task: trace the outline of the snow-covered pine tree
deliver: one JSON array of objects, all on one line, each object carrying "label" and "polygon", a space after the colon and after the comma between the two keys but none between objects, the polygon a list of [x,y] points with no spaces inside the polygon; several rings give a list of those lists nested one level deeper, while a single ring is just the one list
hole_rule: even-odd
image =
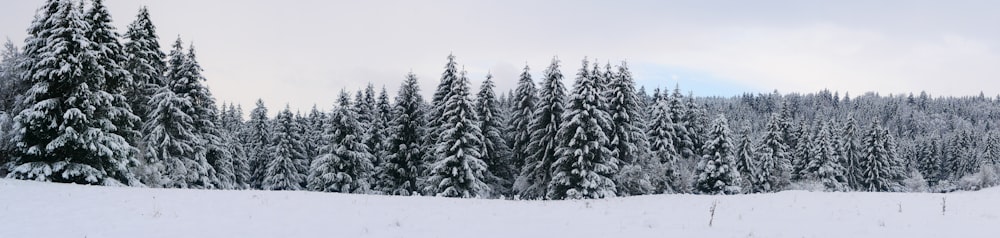
[{"label": "snow-covered pine tree", "polygon": [[419,191],[418,182],[423,165],[422,159],[429,148],[423,147],[424,134],[427,130],[424,108],[424,101],[421,96],[417,78],[412,72],[407,74],[406,79],[401,85],[395,100],[390,127],[392,132],[387,148],[388,156],[380,171],[378,188],[382,193],[394,195],[410,195]]},{"label": "snow-covered pine tree", "polygon": [[151,109],[143,128],[143,140],[146,145],[144,172],[142,177],[142,182],[150,186],[156,187],[185,188],[189,186],[187,176],[191,162],[190,158],[195,157],[196,147],[202,140],[197,136],[193,118],[187,113],[192,105],[189,98],[179,96],[171,90],[162,86],[159,91],[151,97],[149,101]]},{"label": "snow-covered pine tree", "polygon": [[204,140],[204,150],[205,158],[209,164],[213,167],[216,174],[213,183],[215,183],[214,187],[226,189],[233,188],[236,183],[234,163],[234,156],[229,148],[233,141],[227,140],[217,123],[219,116],[219,110],[209,88],[202,83],[207,79],[201,74],[202,69],[197,60],[194,46],[190,45],[187,52],[185,66],[186,74],[190,79],[185,87],[189,89],[188,97],[192,97],[194,104],[195,125],[197,126],[200,135]]},{"label": "snow-covered pine tree", "polygon": [[483,137],[480,152],[482,155],[481,159],[486,163],[489,172],[485,174],[485,181],[496,195],[509,195],[516,172],[515,168],[511,167],[512,153],[501,134],[503,127],[503,123],[499,106],[494,90],[492,75],[488,73],[485,80],[482,83],[476,99],[475,109],[479,119],[478,123]]},{"label": "snow-covered pine tree", "polygon": [[737,145],[735,157],[736,157],[736,170],[740,173],[742,183],[741,186],[743,191],[749,193],[760,192],[754,190],[752,185],[761,183],[757,168],[759,168],[757,154],[753,147],[752,143],[748,136],[742,136]]},{"label": "snow-covered pine tree", "polygon": [[19,108],[23,108],[14,119],[16,132],[12,141],[16,146],[12,169],[8,177],[20,179],[91,184],[130,184],[131,172],[128,168],[129,156],[134,149],[118,131],[113,122],[119,115],[114,115],[113,95],[105,90],[105,82],[101,78],[91,77],[99,65],[96,53],[89,46],[93,43],[85,36],[89,25],[81,17],[81,12],[72,1],[65,0],[57,1],[48,1],[29,29],[29,34],[26,40],[24,67],[28,68],[26,81],[34,85],[25,94]]},{"label": "snow-covered pine tree", "polygon": [[[941,155],[940,142],[938,138],[930,138],[920,143],[919,150],[917,155],[918,169],[927,182],[929,186],[933,187],[943,180],[946,179],[942,170],[942,160]],[[855,175],[857,181],[861,181],[860,172],[859,175]],[[858,163],[855,164],[860,165],[861,156],[858,156]],[[992,143],[987,143],[988,145],[992,145]],[[857,183],[860,187],[860,182]],[[859,190],[860,188],[855,188]]]},{"label": "snow-covered pine tree", "polygon": [[[383,85],[379,93],[376,103],[375,109],[378,116],[376,121],[378,122],[375,133],[379,143],[376,148],[371,148],[374,155],[383,163],[388,159],[388,146],[392,134],[394,133],[389,124],[392,120],[392,106],[390,102],[386,87]],[[376,167],[376,169],[380,169],[380,167]]]},{"label": "snow-covered pine tree", "polygon": [[239,134],[244,126],[241,110],[232,104],[222,106],[223,111],[219,119],[219,126],[222,133],[223,140],[227,142],[226,147],[232,156],[234,182],[233,187],[239,189],[244,189],[249,188],[250,178],[251,173],[247,156],[242,143],[239,137]]},{"label": "snow-covered pine tree", "polygon": [[531,132],[530,142],[526,150],[529,154],[518,178],[513,186],[521,198],[536,199],[543,198],[547,193],[547,187],[551,179],[551,165],[557,158],[556,149],[560,142],[555,139],[562,122],[564,110],[565,90],[562,82],[563,76],[559,68],[559,58],[553,58],[551,64],[544,72],[544,78],[540,88],[538,101],[535,106],[535,110],[531,117],[531,123],[529,127]]},{"label": "snow-covered pine tree", "polygon": [[326,114],[319,110],[314,103],[307,117],[303,127],[304,131],[303,138],[303,144],[307,158],[311,159],[318,157],[320,149],[323,143],[322,136],[325,129]]},{"label": "snow-covered pine tree", "polygon": [[596,87],[595,77],[591,77],[587,69],[588,61],[584,58],[582,67],[577,76],[574,88],[563,116],[562,123],[555,139],[558,146],[556,150],[556,159],[551,165],[552,176],[548,186],[546,198],[555,200],[570,199],[604,198],[616,196],[617,187],[612,179],[619,169],[619,162],[610,148],[610,142],[605,132],[611,124],[611,116],[602,109],[607,108],[602,97],[603,91]]},{"label": "snow-covered pine tree", "polygon": [[696,169],[697,177],[695,183],[695,191],[702,194],[737,194],[741,192],[739,185],[741,177],[739,173],[736,169],[735,152],[727,120],[724,116],[721,115],[712,122],[712,130],[703,149],[704,154],[698,163]]},{"label": "snow-covered pine tree", "polygon": [[522,168],[524,168],[525,163],[532,154],[527,150],[531,141],[531,123],[535,109],[535,105],[538,100],[535,85],[529,72],[530,68],[526,65],[520,76],[516,90],[516,95],[511,99],[513,100],[511,120],[512,139],[511,148],[513,152],[513,158],[512,165],[515,170],[515,173],[519,173]]},{"label": "snow-covered pine tree", "polygon": [[865,139],[864,146],[865,153],[859,164],[862,169],[861,185],[862,190],[873,192],[895,192],[902,191],[901,181],[905,178],[903,166],[895,151],[895,142],[888,130],[882,127],[877,120],[872,125]]},{"label": "snow-covered pine tree", "polygon": [[123,68],[132,74],[133,82],[130,89],[126,95],[135,114],[146,121],[148,112],[153,109],[148,108],[150,97],[161,87],[166,86],[162,79],[165,68],[165,53],[161,50],[156,29],[152,22],[147,7],[142,7],[133,22],[129,25],[125,35],[127,40],[123,46],[128,58]]},{"label": "snow-covered pine tree", "polygon": [[[293,122],[295,130],[293,132],[293,137],[299,139],[297,150],[301,152],[301,156],[295,161],[299,169],[299,173],[304,176],[308,175],[313,157],[309,157],[310,155],[307,149],[306,142],[306,136],[309,129],[310,121],[306,116],[303,116],[301,112],[297,111],[294,116]],[[302,180],[301,187],[303,188],[307,188],[307,178]]]},{"label": "snow-covered pine tree", "polygon": [[270,153],[270,157],[265,169],[264,178],[262,182],[262,189],[269,190],[302,190],[301,183],[305,180],[305,176],[301,174],[299,162],[304,155],[299,149],[301,146],[301,138],[297,138],[296,133],[297,128],[292,113],[287,105],[284,110],[278,113],[275,118],[273,132],[271,140],[273,144],[269,146]]},{"label": "snow-covered pine tree", "polygon": [[622,62],[618,67],[617,74],[611,72],[610,64],[606,65],[604,76],[598,78],[604,78],[609,86],[604,94],[608,103],[607,107],[611,122],[609,133],[610,147],[613,155],[621,161],[621,171],[614,179],[619,195],[635,195],[648,194],[654,190],[653,183],[650,173],[657,173],[661,171],[648,171],[654,163],[660,163],[659,158],[652,162],[649,157],[650,147],[645,133],[647,128],[643,111],[644,107],[640,96],[636,93],[634,80],[626,62]]},{"label": "snow-covered pine tree", "polygon": [[262,99],[257,99],[255,108],[251,110],[249,119],[246,124],[243,133],[244,146],[247,156],[250,172],[250,184],[252,188],[260,189],[263,181],[265,169],[269,160],[270,154],[268,148],[271,143],[271,127],[267,112],[268,111]]},{"label": "snow-covered pine tree", "polygon": [[[125,138],[129,145],[135,145],[140,139],[139,128],[142,120],[134,114],[125,95],[131,89],[132,81],[132,75],[122,67],[128,59],[119,40],[119,35],[112,24],[112,20],[102,0],[93,0],[90,9],[85,15],[85,21],[89,27],[85,34],[92,43],[89,47],[97,62],[97,67],[93,69],[87,77],[92,77],[103,82],[103,91],[107,92],[111,98],[111,105],[108,110],[109,119],[113,125],[111,132],[120,135]],[[121,156],[131,168],[126,169],[134,171],[137,162],[134,156],[140,152],[133,147],[129,153]],[[108,174],[128,184],[137,180],[131,172],[125,174]],[[118,168],[119,172],[127,168]]]},{"label": "snow-covered pine tree", "polygon": [[481,152],[483,135],[479,127],[473,103],[469,97],[470,92],[468,78],[463,70],[458,79],[452,82],[449,97],[444,101],[440,121],[442,130],[435,152],[439,159],[431,165],[425,191],[436,196],[453,197],[484,197],[490,194],[490,188],[484,181],[488,172],[487,164],[483,161]]},{"label": "snow-covered pine tree", "polygon": [[679,85],[675,85],[675,88],[670,96],[666,96],[666,92],[662,92],[660,98],[666,99],[669,106],[669,114],[673,123],[674,127],[675,138],[673,142],[674,150],[681,156],[678,158],[686,161],[696,161],[700,159],[695,152],[698,150],[695,146],[691,128],[689,129],[691,124],[696,122],[688,121],[685,115],[689,114],[688,109],[684,103],[684,97],[680,90]]},{"label": "snow-covered pine tree", "polygon": [[367,193],[371,187],[371,179],[374,167],[371,161],[375,158],[361,139],[364,132],[362,126],[358,121],[357,113],[351,103],[347,92],[341,91],[338,101],[338,105],[330,116],[324,135],[324,140],[326,144],[322,146],[320,156],[312,161],[308,178],[308,189],[315,191],[349,193]]},{"label": "snow-covered pine tree", "polygon": [[700,150],[709,139],[707,138],[710,133],[711,128],[708,127],[711,123],[707,110],[700,104],[696,103],[692,92],[690,92],[686,98],[685,103],[686,112],[683,120],[686,124],[686,128],[688,132],[688,136],[693,145],[692,152],[696,158],[704,154]]},{"label": "snow-covered pine tree", "polygon": [[861,136],[858,132],[857,123],[853,116],[849,116],[847,121],[841,131],[841,144],[843,149],[842,153],[843,157],[842,160],[847,162],[843,164],[846,170],[845,176],[849,187],[855,190],[861,190],[860,183],[862,173],[862,169],[859,165],[861,158],[862,149],[858,140]]},{"label": "snow-covered pine tree", "polygon": [[14,124],[13,119],[14,115],[18,110],[15,109],[17,102],[21,101],[23,97],[23,93],[32,86],[22,77],[23,71],[19,64],[24,60],[24,56],[13,43],[10,39],[7,39],[0,55],[0,177],[5,176],[10,166],[11,157],[14,152],[15,145],[11,143],[11,139],[14,133],[13,128]]},{"label": "snow-covered pine tree", "polygon": [[216,117],[214,101],[207,89],[201,83],[204,79],[201,75],[201,69],[194,57],[194,51],[184,52],[182,40],[178,37],[171,49],[164,79],[168,89],[178,97],[184,98],[190,105],[183,108],[187,111],[183,112],[191,118],[194,127],[192,132],[198,143],[192,145],[194,152],[191,156],[185,158],[188,166],[185,181],[188,187],[199,188],[226,188],[227,183],[220,181],[215,158],[222,157],[216,153],[224,153],[228,154],[226,149],[220,148],[221,140],[217,135],[217,129],[212,121]]},{"label": "snow-covered pine tree", "polygon": [[809,127],[805,121],[801,121],[793,137],[799,138],[793,153],[792,164],[792,180],[801,180],[807,178],[806,168],[813,156],[814,148],[816,144],[816,140],[819,130],[819,126],[816,125]]},{"label": "snow-covered pine tree", "polygon": [[650,147],[651,160],[657,160],[662,167],[659,177],[663,181],[656,184],[657,188],[660,192],[672,193],[680,191],[679,187],[684,186],[679,178],[676,170],[678,165],[677,163],[680,156],[673,144],[676,139],[675,128],[675,124],[672,120],[668,99],[660,98],[652,103],[651,112],[651,120],[649,125],[647,137]]},{"label": "snow-covered pine tree", "polygon": [[790,184],[791,174],[791,162],[789,158],[788,146],[784,143],[782,127],[784,117],[777,113],[773,113],[766,126],[766,131],[763,139],[757,149],[759,160],[757,171],[758,171],[757,181],[751,186],[751,192],[774,192],[781,191]]},{"label": "snow-covered pine tree", "polygon": [[[456,81],[458,76],[457,64],[453,54],[449,54],[447,58],[448,61],[445,66],[441,76],[440,81],[433,95],[427,111],[427,129],[423,147],[429,148],[433,151],[438,142],[438,138],[441,134],[441,131],[447,128],[442,128],[444,102],[451,96],[452,84]],[[424,154],[423,164],[431,164],[438,160],[436,153],[431,152]],[[422,171],[422,174],[427,175],[428,171]],[[424,167],[428,169],[429,167]]]},{"label": "snow-covered pine tree", "polygon": [[817,134],[811,141],[812,145],[810,148],[809,159],[805,160],[805,165],[801,173],[803,178],[817,181],[822,183],[827,191],[845,191],[847,188],[846,179],[844,175],[846,170],[840,163],[840,159],[836,150],[836,142],[832,135],[830,123],[824,123],[820,122]]},{"label": "snow-covered pine tree", "polygon": [[[15,108],[17,104],[23,97],[23,93],[33,86],[23,79],[23,69],[20,64],[25,60],[25,56],[9,38],[4,43],[2,51],[0,51],[0,112],[4,112],[12,118],[12,114],[18,112]],[[10,142],[5,140],[3,143]]]},{"label": "snow-covered pine tree", "polygon": [[359,122],[364,132],[362,138],[371,153],[375,156],[372,161],[373,165],[378,168],[382,162],[383,158],[376,156],[381,154],[377,151],[381,148],[381,143],[385,140],[382,125],[384,124],[381,120],[377,106],[376,94],[373,86],[370,82],[363,91],[358,91],[358,97],[354,104]]}]

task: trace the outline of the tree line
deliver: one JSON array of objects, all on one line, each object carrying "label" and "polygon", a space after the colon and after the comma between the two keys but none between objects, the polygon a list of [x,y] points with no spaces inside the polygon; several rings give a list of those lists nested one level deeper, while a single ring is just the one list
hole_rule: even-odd
[{"label": "tree line", "polygon": [[[584,58],[574,76],[565,77],[560,59],[554,57],[540,77],[533,77],[526,65],[514,90],[497,94],[492,75],[487,75],[476,92],[453,55],[449,55],[430,102],[423,99],[416,74],[406,74],[394,98],[371,85],[352,93],[342,89],[331,111],[293,112],[287,105],[271,119],[264,102],[259,99],[246,120],[241,105],[218,104],[205,84],[194,46],[175,39],[169,52],[163,53],[147,8],[142,8],[122,36],[111,24],[112,19],[101,0],[48,0],[35,16],[22,49],[7,41],[0,64],[0,151],[0,174],[10,178],[69,183],[176,188],[294,190],[369,194],[538,199],[577,199],[669,193],[727,194],[776,192],[793,188],[832,191],[951,191],[996,185],[1000,137],[993,126],[1000,114],[1000,97],[944,97],[865,94],[854,98],[826,90],[809,94],[748,94],[732,97],[696,97],[679,89],[654,88],[651,94],[637,85],[626,62],[602,65]],[[563,86],[564,78],[572,78],[572,87]]]}]

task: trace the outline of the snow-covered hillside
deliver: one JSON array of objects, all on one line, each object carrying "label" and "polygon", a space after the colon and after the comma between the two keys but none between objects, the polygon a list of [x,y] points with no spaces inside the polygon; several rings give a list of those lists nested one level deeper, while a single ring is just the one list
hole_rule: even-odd
[{"label": "snow-covered hillside", "polygon": [[[33,182],[2,179],[0,183],[0,237],[244,237],[618,237],[997,237],[1000,232],[1000,189],[994,188],[981,191],[947,194],[857,193],[826,193],[795,191],[774,194],[722,196],[666,195],[578,201],[515,201],[421,197],[400,197],[302,192],[250,191],[218,191],[105,187]],[[714,203],[716,207],[713,222],[709,211]],[[947,209],[942,212],[943,200]]]}]

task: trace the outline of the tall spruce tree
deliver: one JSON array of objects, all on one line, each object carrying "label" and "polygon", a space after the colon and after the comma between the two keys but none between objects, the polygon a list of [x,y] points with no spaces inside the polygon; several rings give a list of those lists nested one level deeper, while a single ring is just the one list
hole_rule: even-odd
[{"label": "tall spruce tree", "polygon": [[846,170],[845,176],[849,187],[856,190],[860,190],[861,188],[860,184],[862,172],[862,168],[859,166],[862,155],[862,149],[858,140],[861,135],[858,131],[858,127],[856,121],[853,116],[850,116],[841,131],[842,139],[840,142],[843,147],[843,160],[845,161],[844,166]]},{"label": "tall spruce tree", "polygon": [[[85,21],[89,27],[85,34],[92,43],[89,47],[97,62],[97,68],[93,69],[87,77],[94,77],[103,82],[103,90],[111,95],[111,105],[108,113],[113,127],[113,133],[123,136],[130,145],[135,145],[140,139],[139,129],[141,122],[139,117],[134,114],[125,95],[130,89],[132,82],[132,75],[122,67],[128,59],[119,40],[119,34],[115,31],[110,14],[101,0],[93,0],[89,10],[85,15]],[[137,166],[135,156],[139,151],[133,148],[130,153],[125,156],[130,167]],[[111,175],[127,182],[137,180],[131,173],[118,175]]]},{"label": "tall spruce tree", "polygon": [[478,125],[473,103],[469,98],[470,91],[469,83],[463,70],[458,79],[452,82],[449,96],[443,103],[441,118],[441,134],[435,150],[438,159],[431,166],[425,191],[436,196],[453,197],[485,197],[490,193],[490,189],[484,181],[485,177],[488,172],[487,165],[482,159],[481,151],[483,134]]},{"label": "tall spruce tree", "polygon": [[588,62],[584,58],[582,67],[577,76],[574,88],[563,116],[562,123],[555,139],[558,144],[556,151],[556,158],[551,167],[552,174],[545,198],[558,200],[566,199],[603,198],[616,196],[617,187],[612,179],[619,169],[619,162],[610,148],[610,142],[605,132],[611,124],[611,116],[602,109],[607,108],[602,97],[603,91],[596,87],[596,79],[590,76],[587,70]]},{"label": "tall spruce tree", "polygon": [[29,29],[25,50],[26,81],[34,85],[25,93],[19,108],[23,108],[14,119],[16,128],[12,143],[16,145],[10,177],[21,179],[91,184],[131,184],[132,173],[129,169],[130,157],[134,149],[115,126],[115,120],[127,115],[115,115],[123,112],[114,105],[115,93],[106,91],[108,82],[102,77],[93,77],[100,64],[97,54],[90,45],[94,44],[87,36],[89,25],[82,17],[80,11],[71,0],[47,1]]},{"label": "tall spruce tree", "polygon": [[[613,73],[609,63],[602,77],[596,77],[605,81],[597,81],[598,84],[607,84],[608,86],[603,96],[608,101],[607,110],[611,120],[608,132],[610,146],[613,155],[621,161],[621,172],[614,179],[619,191],[619,195],[634,195],[647,194],[654,190],[652,180],[649,173],[654,171],[643,171],[654,166],[650,163],[657,163],[661,161],[650,161],[649,154],[650,149],[646,135],[646,123],[642,112],[644,108],[640,98],[635,89],[635,83],[627,64],[623,61],[618,68],[618,73]],[[597,67],[595,63],[595,73]],[[627,184],[631,186],[621,186]]]},{"label": "tall spruce tree", "polygon": [[301,138],[298,138],[295,131],[297,130],[290,108],[287,105],[286,108],[277,114],[274,122],[273,135],[271,139],[272,143],[269,147],[270,153],[270,157],[265,169],[264,176],[262,183],[262,189],[269,190],[302,190],[301,184],[305,180],[305,176],[301,172],[301,165],[297,162],[306,155],[301,151]]},{"label": "tall spruce tree", "polygon": [[676,140],[675,124],[672,120],[669,99],[661,98],[656,100],[652,103],[650,124],[648,130],[647,138],[650,146],[650,150],[651,160],[656,160],[663,168],[659,171],[662,182],[656,184],[658,190],[662,192],[672,193],[682,191],[681,187],[685,186],[677,171],[678,162],[680,155],[673,144]]},{"label": "tall spruce tree", "polygon": [[239,134],[244,126],[242,117],[242,113],[234,104],[222,105],[222,111],[217,124],[222,133],[221,136],[226,142],[225,147],[232,156],[233,178],[233,188],[242,189],[249,188],[251,170],[250,172],[249,162],[241,140],[240,141]]},{"label": "tall spruce tree", "polygon": [[526,65],[521,73],[513,100],[511,120],[512,139],[511,148],[513,152],[513,160],[512,165],[517,171],[514,173],[519,173],[532,153],[529,152],[528,148],[531,141],[531,125],[538,98],[536,91],[535,85],[529,72],[530,68]]},{"label": "tall spruce tree", "polygon": [[312,190],[316,191],[350,193],[367,193],[371,187],[372,183],[371,179],[374,168],[372,161],[374,157],[367,146],[361,139],[365,132],[358,118],[356,109],[352,106],[347,93],[342,91],[338,100],[338,105],[331,115],[324,134],[325,145],[321,150],[320,156],[316,158],[310,166],[309,181],[308,187]]},{"label": "tall spruce tree", "polygon": [[811,149],[808,159],[801,173],[804,178],[818,181],[822,183],[827,191],[844,191],[847,187],[845,173],[846,169],[841,164],[836,149],[836,142],[833,137],[831,130],[831,125],[827,123],[820,123],[817,136],[813,138]]},{"label": "tall spruce tree", "polygon": [[895,144],[888,130],[880,126],[878,121],[874,121],[864,141],[864,157],[859,164],[863,169],[860,183],[863,190],[874,192],[902,191],[902,187],[901,182],[904,178],[904,170],[902,164],[895,151]]},{"label": "tall spruce tree", "polygon": [[735,149],[732,143],[732,138],[726,118],[721,115],[712,122],[712,128],[711,132],[708,136],[708,140],[702,150],[704,154],[697,165],[697,177],[695,183],[695,189],[698,193],[705,194],[735,194],[740,193],[741,176],[737,170],[735,158]]},{"label": "tall spruce tree", "polygon": [[[454,81],[458,80],[458,74],[457,63],[453,54],[449,54],[447,58],[447,62],[442,73],[439,83],[432,97],[431,102],[427,111],[427,126],[428,130],[424,139],[424,147],[431,148],[435,148],[439,140],[442,130],[447,129],[442,127],[443,114],[445,101],[451,97],[451,92]],[[433,152],[424,154],[423,163],[427,164],[431,164],[440,159],[436,157],[439,154]],[[422,171],[425,175],[430,171]]]},{"label": "tall spruce tree", "polygon": [[751,192],[773,192],[780,191],[790,185],[791,173],[791,163],[789,159],[788,146],[784,141],[784,137],[781,128],[783,118],[777,113],[773,113],[766,126],[766,131],[763,139],[757,149],[759,160],[757,171],[758,171],[757,181],[751,186]]},{"label": "tall spruce tree", "polygon": [[482,155],[481,159],[487,164],[488,172],[485,178],[492,191],[496,193],[505,195],[510,194],[509,190],[516,174],[515,169],[511,167],[512,153],[502,136],[503,123],[499,106],[494,90],[494,85],[491,74],[487,74],[486,78],[482,83],[477,96],[475,107],[479,119],[478,124],[483,135],[482,142],[482,147],[480,151]]},{"label": "tall spruce tree", "polygon": [[557,158],[556,150],[560,142],[556,138],[563,119],[564,108],[565,90],[562,82],[563,76],[559,68],[559,58],[553,58],[551,64],[545,71],[539,94],[539,99],[536,103],[530,126],[531,134],[530,143],[526,150],[529,154],[518,178],[515,182],[515,189],[522,198],[536,199],[542,198],[548,193],[547,189],[551,179],[551,165]]},{"label": "tall spruce tree", "polygon": [[162,77],[166,68],[165,61],[166,57],[160,46],[156,29],[152,22],[147,7],[142,7],[133,22],[129,25],[125,35],[127,40],[124,44],[124,50],[127,55],[127,60],[124,64],[125,70],[131,73],[133,81],[130,89],[126,95],[135,114],[139,115],[142,121],[146,121],[148,112],[153,109],[148,108],[150,97],[161,87],[165,86]]},{"label": "tall spruce tree", "polygon": [[268,148],[271,143],[271,124],[267,115],[268,111],[262,99],[258,99],[255,104],[255,108],[251,110],[250,114],[243,133],[243,139],[249,167],[250,171],[250,184],[252,188],[261,189],[265,171],[270,155]]},{"label": "tall spruce tree", "polygon": [[[170,53],[165,77],[166,87],[173,92],[176,97],[184,98],[191,105],[180,108],[185,109],[184,114],[191,118],[194,127],[192,137],[196,138],[197,143],[192,145],[193,154],[186,158],[187,165],[186,181],[189,187],[200,188],[227,188],[232,179],[231,160],[228,154],[228,150],[221,146],[222,142],[218,135],[218,131],[213,122],[216,116],[214,100],[206,87],[200,83],[205,80],[201,75],[201,69],[196,60],[193,50],[184,51],[180,37],[174,43]],[[216,162],[227,163],[229,166],[221,166]],[[220,177],[220,168],[224,174]]]},{"label": "tall spruce tree", "polygon": [[757,168],[759,168],[758,162],[751,140],[746,136],[742,136],[737,145],[735,157],[736,157],[736,169],[741,176],[741,181],[744,182],[740,185],[743,191],[748,193],[759,192],[753,189],[753,185],[761,182]]},{"label": "tall spruce tree", "polygon": [[189,168],[196,167],[192,164],[196,152],[196,146],[201,143],[201,138],[197,136],[194,120],[188,113],[192,104],[189,98],[179,96],[171,90],[162,86],[157,93],[149,100],[149,108],[151,109],[143,128],[143,140],[148,148],[145,152],[145,171],[141,181],[149,186],[160,187],[185,188],[189,186],[188,179]]},{"label": "tall spruce tree", "polygon": [[417,78],[412,72],[407,74],[406,79],[401,85],[395,100],[390,127],[393,132],[390,136],[387,150],[388,156],[380,171],[378,188],[382,193],[396,195],[410,195],[419,192],[418,181],[423,166],[422,159],[425,154],[429,153],[428,148],[422,146],[424,135],[427,131],[424,107],[424,101],[421,96]]},{"label": "tall spruce tree", "polygon": [[687,121],[690,119],[684,116],[688,114],[688,109],[684,103],[684,97],[680,90],[679,85],[677,85],[671,95],[667,96],[665,91],[661,94],[660,98],[666,99],[669,106],[669,114],[673,123],[675,136],[673,143],[675,150],[680,155],[680,159],[691,161],[699,159],[695,152],[699,149],[695,147],[693,136],[693,131],[689,129],[691,124],[696,122]]}]

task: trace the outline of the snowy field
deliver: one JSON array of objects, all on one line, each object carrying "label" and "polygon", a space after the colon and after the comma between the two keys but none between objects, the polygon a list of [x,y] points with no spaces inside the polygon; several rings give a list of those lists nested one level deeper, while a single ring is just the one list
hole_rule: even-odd
[{"label": "snowy field", "polygon": [[[516,201],[334,194],[309,192],[249,191],[215,191],[102,187],[47,183],[0,179],[0,237],[9,238],[33,237],[243,237],[576,237],[1000,237],[1000,188],[950,194],[850,193],[828,193],[793,191],[761,195],[716,196],[684,195],[662,195],[583,201]],[[708,211],[716,203],[714,220]],[[942,198],[947,202],[942,213]]]}]

